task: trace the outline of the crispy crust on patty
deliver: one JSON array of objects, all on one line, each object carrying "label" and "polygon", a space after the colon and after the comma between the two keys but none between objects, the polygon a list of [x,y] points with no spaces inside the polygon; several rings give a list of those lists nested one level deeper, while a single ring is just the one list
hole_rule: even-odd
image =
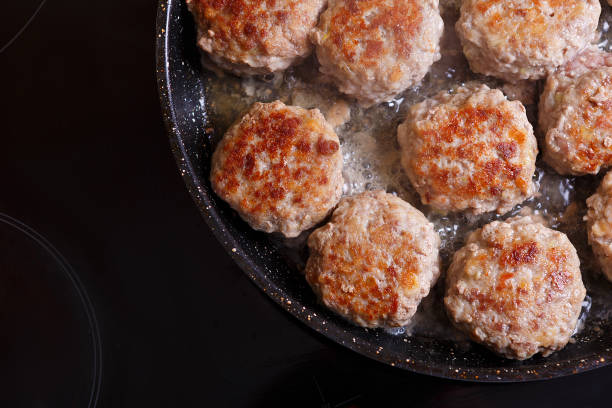
[{"label": "crispy crust on patty", "polygon": [[432,225],[422,213],[399,198],[381,191],[364,193],[343,199],[335,210],[329,223],[313,232],[308,241],[310,253],[306,268],[306,279],[325,305],[356,324],[366,327],[392,327],[406,325],[415,312],[421,299],[427,295],[439,276],[439,263],[438,250],[441,240]]},{"label": "crispy crust on patty", "polygon": [[312,52],[312,46],[308,38],[310,31],[316,25],[318,17],[326,4],[326,0],[187,0],[188,7],[192,12],[198,26],[198,44],[211,58],[216,63],[223,68],[239,75],[263,74],[283,70],[307,57]]},{"label": "crispy crust on patty", "polygon": [[507,100],[499,90],[492,90],[484,85],[458,88],[453,94],[442,92],[432,98],[411,107],[406,121],[398,127],[398,139],[402,152],[402,164],[412,184],[420,195],[422,202],[442,212],[467,210],[475,214],[496,210],[502,214],[536,193],[536,187],[532,180],[537,152],[537,143],[523,106],[520,102]]},{"label": "crispy crust on patty", "polygon": [[293,237],[323,220],[339,200],[342,192],[342,156],[338,137],[317,109],[310,110],[284,105],[280,100],[269,104],[257,103],[236,123],[229,129],[213,154],[211,180],[215,192],[232,206],[253,228],[267,232],[280,232],[289,237]]},{"label": "crispy crust on patty", "polygon": [[575,330],[586,291],[582,282],[579,259],[575,249],[564,234],[545,227],[532,217],[517,217],[503,222],[493,222],[474,232],[470,235],[465,246],[455,253],[447,274],[447,287],[444,302],[451,321],[474,340],[509,358],[523,360],[539,352],[546,356],[564,347]]}]

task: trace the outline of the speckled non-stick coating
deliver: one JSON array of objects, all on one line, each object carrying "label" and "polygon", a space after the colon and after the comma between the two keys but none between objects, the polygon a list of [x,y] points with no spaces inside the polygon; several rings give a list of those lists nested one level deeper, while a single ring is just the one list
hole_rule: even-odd
[{"label": "speckled non-stick coating", "polygon": [[415,372],[448,378],[492,382],[505,382],[539,380],[568,375],[607,365],[612,359],[612,327],[607,320],[598,325],[589,325],[576,337],[576,342],[547,358],[537,357],[521,362],[503,359],[478,346],[467,347],[453,342],[417,336],[407,337],[395,336],[383,331],[363,329],[352,325],[338,317],[318,303],[301,274],[290,268],[278,249],[265,234],[253,231],[224,203],[212,193],[208,178],[214,128],[207,115],[207,101],[203,78],[207,74],[203,71],[195,40],[195,28],[183,0],[162,0],[159,4],[156,35],[157,47],[157,77],[163,116],[167,126],[171,147],[177,161],[180,172],[195,202],[212,231],[227,250],[230,255],[259,288],[286,310],[315,330],[352,350],[381,362]]}]

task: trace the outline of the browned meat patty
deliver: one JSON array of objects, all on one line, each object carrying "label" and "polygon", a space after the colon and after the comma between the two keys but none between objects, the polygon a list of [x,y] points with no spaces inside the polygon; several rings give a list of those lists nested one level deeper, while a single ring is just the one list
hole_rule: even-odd
[{"label": "browned meat patty", "polygon": [[210,57],[220,67],[239,75],[263,74],[283,70],[307,57],[313,51],[308,36],[316,24],[320,13],[325,6],[327,0],[186,0],[188,6],[195,18],[198,28],[198,44]]},{"label": "browned meat patty", "polygon": [[573,58],[596,38],[596,31],[601,10],[600,0],[464,0],[461,7],[461,17],[455,26],[472,71],[514,82],[525,79],[540,79]]},{"label": "browned meat patty", "polygon": [[596,193],[587,199],[587,204],[588,210],[586,218],[587,223],[588,239],[602,271],[608,280],[612,281],[612,172],[609,172],[604,178]]},{"label": "browned meat patty", "polygon": [[285,105],[279,101],[267,104],[257,103],[236,123],[226,133],[213,154],[212,162],[211,181],[214,191],[227,202],[255,229],[267,232],[280,232],[288,237],[293,237],[314,226],[325,218],[341,198],[343,181],[342,172],[343,161],[338,137],[318,109],[309,110]]},{"label": "browned meat patty", "polygon": [[582,282],[579,261],[576,250],[564,234],[545,227],[531,217],[517,217],[504,222],[495,221],[470,234],[466,246],[456,252],[447,274],[447,286],[444,301],[450,320],[475,341],[508,358],[523,360],[529,358],[539,352],[546,356],[566,345],[575,330],[586,291]]},{"label": "browned meat patty", "polygon": [[322,15],[318,26],[312,36],[320,66],[321,72],[332,77],[341,92],[355,97],[365,106],[389,100],[423,78],[433,63],[441,58],[439,41],[443,31],[443,22],[439,14],[438,0],[426,0],[422,1],[410,0],[329,0],[329,7]]},{"label": "browned meat patty", "polygon": [[438,250],[441,240],[432,225],[421,212],[397,197],[381,191],[364,193],[342,199],[328,224],[314,231],[307,242],[311,252],[306,267],[306,279],[326,306],[358,325],[366,327],[389,327],[406,325],[414,314],[421,300],[427,295],[439,276],[439,263]]},{"label": "browned meat patty", "polygon": [[540,99],[539,122],[541,133],[545,135],[544,160],[560,174],[579,175],[596,174],[603,168],[612,167],[612,54],[593,48],[584,52],[557,71],[548,77],[544,91]]},{"label": "browned meat patty", "polygon": [[483,84],[469,87],[460,87],[454,93],[442,92],[436,96],[411,107],[406,121],[398,127],[398,139],[402,152],[402,165],[412,184],[421,197],[422,202],[442,212],[467,210],[475,215],[494,210],[502,214],[535,194],[538,188],[532,180],[537,152],[537,143],[523,105],[517,101],[509,102],[499,90],[492,90]]}]

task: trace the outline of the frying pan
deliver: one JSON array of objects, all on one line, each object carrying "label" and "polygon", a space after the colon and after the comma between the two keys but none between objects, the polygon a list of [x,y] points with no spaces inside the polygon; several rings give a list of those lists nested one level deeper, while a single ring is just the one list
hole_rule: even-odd
[{"label": "frying pan", "polygon": [[215,129],[209,118],[206,79],[212,74],[202,68],[200,56],[196,46],[196,34],[193,20],[183,0],[163,0],[159,3],[156,29],[157,51],[157,78],[162,110],[173,152],[183,179],[202,215],[217,238],[232,258],[258,287],[283,308],[308,326],[340,344],[375,360],[414,372],[447,378],[491,382],[513,382],[553,378],[585,371],[609,364],[612,359],[612,326],[607,319],[595,324],[586,323],[585,327],[566,348],[546,358],[538,356],[522,362],[504,359],[477,345],[423,336],[399,336],[383,331],[356,327],[329,311],[318,302],[301,274],[290,267],[279,246],[265,234],[253,230],[212,192],[209,181],[210,160],[214,147]]}]

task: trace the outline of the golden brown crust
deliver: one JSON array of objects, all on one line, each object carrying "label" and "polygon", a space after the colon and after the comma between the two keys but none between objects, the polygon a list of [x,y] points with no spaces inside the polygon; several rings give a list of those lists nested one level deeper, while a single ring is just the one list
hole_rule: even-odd
[{"label": "golden brown crust", "polygon": [[608,172],[602,181],[595,194],[589,197],[586,202],[588,209],[586,219],[587,223],[588,241],[592,248],[601,269],[606,278],[612,282],[612,172]]},{"label": "golden brown crust", "polygon": [[[545,35],[555,31],[559,32],[564,29],[566,24],[571,21],[583,11],[585,4],[584,0],[532,0],[525,4],[521,3],[517,4],[507,0],[481,0],[473,2],[476,10],[484,16],[485,24],[492,32],[496,32],[508,39],[508,44],[514,47],[519,46],[525,48],[527,52],[533,52],[545,46],[541,39]],[[493,9],[493,13],[488,13],[489,9]]]},{"label": "golden brown crust", "polygon": [[334,78],[336,84],[342,92],[355,97],[365,106],[388,100],[423,78],[432,64],[440,58],[439,42],[443,29],[443,22],[439,14],[438,0],[389,0],[385,1],[369,0],[331,0],[328,8],[322,15],[318,25],[311,37],[317,48],[317,54],[321,72]]},{"label": "golden brown crust", "polygon": [[426,296],[439,274],[438,256],[439,238],[433,229],[433,225],[417,210],[397,197],[379,191],[365,193],[342,200],[329,223],[313,232],[308,241],[311,254],[306,267],[306,279],[327,306],[356,323],[365,327],[398,326],[406,324],[414,313],[421,299]]},{"label": "golden brown crust", "polygon": [[461,17],[457,24],[457,29],[472,70],[488,75],[492,75],[513,82],[523,79],[541,79],[572,58],[594,39],[601,7],[598,0],[464,0],[461,9]]},{"label": "golden brown crust", "polygon": [[[334,43],[338,52],[345,61],[351,63],[357,63],[369,66],[377,64],[380,57],[383,53],[390,53],[403,57],[408,57],[413,47],[413,38],[423,20],[418,1],[393,0],[389,6],[382,8],[380,0],[347,0],[345,6],[333,14],[328,31],[329,41]],[[391,45],[386,41],[385,34],[390,28],[393,32]],[[363,54],[360,50],[362,42],[366,45]],[[372,19],[363,18],[370,13],[374,15]]]},{"label": "golden brown crust", "polygon": [[187,4],[194,15],[198,25],[199,45],[221,66],[238,74],[259,74],[284,69],[308,55],[312,49],[308,37],[309,32],[316,24],[318,16],[325,4],[326,0],[187,0]]},{"label": "golden brown crust", "polygon": [[540,122],[546,135],[546,145],[544,159],[561,174],[583,175],[588,174],[597,174],[601,168],[606,168],[612,165],[612,58],[607,56],[608,66],[600,66],[575,77],[571,77],[563,70],[549,77],[540,103],[542,116]]},{"label": "golden brown crust", "polygon": [[[341,174],[342,160],[338,138],[318,110],[307,111],[301,108],[286,106],[279,101],[269,104],[256,103],[246,115],[227,132],[214,154],[211,181],[216,193],[239,211],[243,217],[258,229],[270,232],[279,230],[287,235],[294,235],[320,221],[336,203],[341,193],[342,178]],[[290,221],[299,225],[290,227],[283,224]]]},{"label": "golden brown crust", "polygon": [[[579,146],[576,152],[576,158],[583,163],[581,171],[588,173],[592,173],[596,171],[603,165],[607,167],[612,163],[612,146],[607,146],[599,140],[593,140],[585,133],[585,129],[596,129],[600,132],[608,135],[607,138],[612,138],[612,99],[608,99],[599,103],[587,100],[582,102],[579,107],[568,120],[575,123],[583,123],[585,127],[571,127],[567,133],[572,142]],[[612,89],[612,75],[607,75],[601,82],[601,87],[605,89]]]},{"label": "golden brown crust", "polygon": [[586,291],[582,282],[577,253],[565,235],[545,227],[531,217],[517,217],[504,222],[493,222],[471,234],[466,245],[455,254],[447,275],[447,291],[444,301],[452,321],[475,341],[482,343],[508,358],[525,359],[539,352],[547,355],[564,347],[574,331]]},{"label": "golden brown crust", "polygon": [[441,94],[436,98],[413,106],[408,118],[398,131],[398,137],[404,153],[401,161],[411,181],[421,196],[422,201],[444,211],[470,210],[476,213],[494,210],[504,212],[533,194],[535,190],[532,180],[537,152],[536,144],[532,129],[527,120],[524,109],[520,103],[507,101],[499,91],[483,86],[475,90],[460,88],[456,95]]},{"label": "golden brown crust", "polygon": [[[371,241],[364,245],[356,245],[352,242],[337,241],[331,243],[328,250],[329,256],[321,259],[318,266],[324,269],[333,269],[335,274],[325,274],[319,275],[317,284],[325,286],[328,294],[327,301],[342,307],[347,307],[350,303],[354,313],[363,316],[368,320],[374,320],[380,316],[394,315],[398,309],[398,294],[394,288],[403,287],[409,290],[414,287],[417,261],[411,254],[415,251],[413,243],[414,238],[405,230],[396,235],[393,228],[388,224],[383,224],[369,231]],[[373,276],[366,275],[354,276],[371,267],[379,269],[384,272],[387,283],[386,287],[380,287]],[[376,245],[382,245],[390,249],[387,260],[378,256]],[[348,278],[353,282],[352,289],[350,295],[342,291],[343,281]],[[364,302],[352,302],[353,297],[373,300]],[[347,253],[347,258],[339,255]]]},{"label": "golden brown crust", "polygon": [[467,299],[471,303],[477,300],[478,310],[483,311],[492,309],[500,313],[512,314],[520,312],[520,308],[526,305],[529,300],[526,296],[528,290],[524,287],[514,287],[508,283],[516,276],[512,269],[524,266],[528,266],[543,271],[543,279],[538,278],[531,283],[549,286],[543,300],[547,301],[557,293],[562,293],[569,282],[576,278],[575,274],[571,275],[567,270],[566,261],[572,254],[568,248],[560,247],[543,248],[541,244],[528,238],[516,240],[509,243],[489,242],[490,247],[483,254],[482,252],[470,262],[470,268],[486,271],[491,269],[491,262],[495,263],[505,271],[498,276],[497,283],[488,290],[472,289],[468,292]]},{"label": "golden brown crust", "polygon": [[226,50],[232,47],[234,41],[243,49],[257,48],[261,52],[271,52],[267,49],[266,42],[269,26],[286,23],[288,11],[271,11],[257,3],[274,3],[274,0],[264,0],[257,2],[250,0],[192,0],[192,9],[201,22],[205,22],[205,29],[214,32],[214,49],[221,50]]},{"label": "golden brown crust", "polygon": [[[418,133],[423,142],[417,154],[417,158],[413,163],[413,171],[420,176],[428,176],[431,180],[429,184],[430,190],[443,194],[452,194],[461,198],[482,197],[500,194],[504,189],[517,187],[527,195],[530,175],[525,173],[521,164],[513,164],[507,160],[514,157],[520,145],[524,144],[526,135],[524,131],[514,126],[507,113],[497,108],[484,108],[464,107],[459,110],[451,112],[445,118],[437,118],[418,128]],[[431,156],[442,156],[451,160],[465,160],[475,164],[475,171],[467,183],[448,182],[463,176],[439,165],[427,165]],[[492,144],[478,141],[479,131],[490,132],[495,140]],[[497,158],[490,158],[488,154],[491,149],[498,152]],[[505,132],[509,135],[509,142],[502,142]]]}]

